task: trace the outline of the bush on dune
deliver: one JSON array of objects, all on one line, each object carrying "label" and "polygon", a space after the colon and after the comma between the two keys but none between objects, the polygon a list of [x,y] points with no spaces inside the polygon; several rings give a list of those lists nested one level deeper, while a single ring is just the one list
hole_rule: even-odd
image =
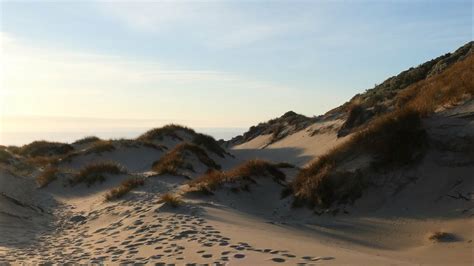
[{"label": "bush on dune", "polygon": [[97,163],[93,163],[85,166],[76,174],[70,179],[70,183],[73,185],[80,183],[85,183],[89,186],[97,182],[103,182],[107,179],[105,175],[110,174],[116,175],[126,173],[125,168],[118,164],[113,162],[101,162]]},{"label": "bush on dune", "polygon": [[64,155],[70,153],[75,149],[71,145],[57,142],[39,141],[35,141],[31,143],[23,146],[18,150],[18,154],[28,157],[52,156],[57,155]]},{"label": "bush on dune", "polygon": [[138,137],[137,139],[143,141],[151,141],[158,140],[162,141],[165,137],[170,137],[174,139],[181,140],[182,142],[183,138],[176,133],[180,131],[181,131],[191,135],[197,134],[196,133],[193,129],[183,126],[174,124],[170,124],[164,126],[160,128],[156,128],[148,131]]},{"label": "bush on dune", "polygon": [[196,134],[193,139],[191,143],[201,146],[223,158],[227,153],[219,144],[214,138],[208,135],[202,134]]},{"label": "bush on dune", "polygon": [[109,152],[115,150],[115,147],[111,141],[105,141],[101,140],[93,143],[91,147],[86,150],[87,155],[88,154],[93,153],[100,154],[105,152]]},{"label": "bush on dune", "polygon": [[145,182],[144,178],[130,178],[132,179],[127,179],[122,182],[118,187],[112,189],[106,193],[105,197],[106,201],[110,201],[118,199],[122,197],[132,190],[136,188],[145,184]]},{"label": "bush on dune", "polygon": [[187,154],[194,154],[198,159],[202,163],[208,167],[212,169],[220,169],[220,165],[210,158],[206,152],[200,147],[196,145],[188,143],[181,143],[161,157],[158,161],[155,161],[152,165],[152,169],[159,174],[168,174],[175,175],[179,174],[179,169],[186,169],[194,171],[193,166],[188,162],[186,162],[186,158]]},{"label": "bush on dune", "polygon": [[174,208],[176,208],[183,204],[184,203],[182,199],[178,196],[174,194],[168,193],[166,193],[161,196],[159,200],[160,203],[164,203],[169,205]]},{"label": "bush on dune", "polygon": [[[191,191],[198,191],[206,194],[210,194],[225,183],[236,183],[241,182],[239,189],[248,190],[248,183],[254,183],[255,181],[252,177],[263,177],[265,176],[272,177],[276,182],[281,183],[286,177],[284,173],[280,171],[276,165],[263,160],[251,160],[241,164],[238,166],[228,171],[224,172],[225,171],[211,170],[197,178],[188,182]],[[246,181],[247,184],[243,184],[242,181]]]},{"label": "bush on dune", "polygon": [[81,145],[93,143],[99,141],[101,141],[101,139],[95,136],[87,136],[83,138],[75,141],[71,144],[76,145]]}]

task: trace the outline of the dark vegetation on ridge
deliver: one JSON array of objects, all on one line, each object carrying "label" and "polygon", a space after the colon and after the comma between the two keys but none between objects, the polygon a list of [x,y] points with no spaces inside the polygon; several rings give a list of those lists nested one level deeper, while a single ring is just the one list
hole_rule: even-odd
[{"label": "dark vegetation on ridge", "polygon": [[268,121],[263,123],[258,124],[257,126],[253,126],[246,132],[243,135],[235,137],[228,141],[227,143],[231,145],[237,145],[251,140],[261,135],[271,134],[271,139],[267,146],[287,136],[303,129],[315,122],[317,118],[312,118],[289,111],[280,117]]},{"label": "dark vegetation on ridge", "polygon": [[[326,113],[325,117],[332,116],[341,113],[348,117],[345,123],[339,131],[339,136],[344,136],[352,132],[355,128],[364,124],[377,115],[393,111],[396,107],[395,105],[399,102],[397,98],[400,92],[413,85],[424,86],[419,82],[425,82],[435,76],[447,70],[456,63],[466,61],[474,52],[474,42],[469,42],[452,53],[449,53],[424,63],[417,67],[406,70],[397,75],[386,80],[373,88],[368,90],[364,93],[355,95],[352,99],[341,106],[334,109]],[[441,83],[436,83],[435,86],[441,86]],[[455,82],[455,79],[450,80]]]},{"label": "dark vegetation on ridge", "polygon": [[[350,139],[318,158],[307,167],[301,170],[289,187],[294,197],[294,206],[306,204],[326,208],[335,203],[349,203],[360,197],[363,190],[369,182],[368,178],[379,169],[385,169],[395,166],[411,165],[422,158],[429,143],[421,118],[431,115],[436,109],[454,105],[461,101],[471,99],[474,94],[474,55],[473,54],[435,74],[398,92],[393,98],[393,110],[375,116],[363,126],[358,126]],[[364,155],[369,156],[373,163],[369,166],[349,173],[340,167],[355,157]]]},{"label": "dark vegetation on ridge", "polygon": [[72,143],[74,145],[81,145],[93,143],[99,141],[101,141],[101,139],[95,136],[88,136],[81,139],[77,140]]},{"label": "dark vegetation on ridge", "polygon": [[178,134],[180,131],[189,135],[195,135],[196,133],[193,129],[180,125],[174,124],[170,124],[159,128],[152,129],[139,136],[137,139],[139,140],[146,141],[154,141],[156,140],[163,141],[166,136],[175,140],[184,141],[183,137]]},{"label": "dark vegetation on ridge", "polygon": [[18,154],[27,157],[53,156],[56,155],[64,155],[74,150],[74,149],[71,145],[57,142],[39,141],[35,141],[31,143],[21,147],[17,150]]}]

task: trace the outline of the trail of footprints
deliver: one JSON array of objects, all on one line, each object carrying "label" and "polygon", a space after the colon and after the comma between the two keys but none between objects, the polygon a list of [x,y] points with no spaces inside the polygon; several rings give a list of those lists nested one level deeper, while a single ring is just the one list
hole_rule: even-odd
[{"label": "trail of footprints", "polygon": [[[302,265],[317,261],[335,259],[331,257],[320,257],[304,256],[300,258],[286,250],[261,249],[244,242],[234,242],[229,238],[224,236],[212,226],[207,224],[205,219],[194,215],[170,213],[161,214],[151,206],[145,207],[134,207],[130,204],[130,208],[122,212],[116,212],[113,206],[91,212],[88,217],[89,222],[97,219],[104,213],[117,215],[120,219],[106,227],[91,231],[87,223],[77,225],[68,223],[58,227],[55,232],[42,234],[35,243],[24,248],[19,248],[11,251],[5,255],[0,255],[0,261],[11,262],[31,261],[35,263],[96,263],[169,265],[164,262],[174,261],[187,265],[202,265],[202,262],[217,265],[223,265],[232,260],[243,260],[252,252],[268,255],[268,262],[279,263],[288,263]],[[199,257],[199,263],[193,263],[192,259],[186,257],[193,251],[194,258]],[[119,237],[123,231],[127,232],[124,240]],[[154,254],[150,256],[145,256],[141,253]],[[185,244],[190,241],[193,245]],[[150,213],[152,218],[150,222]]]}]

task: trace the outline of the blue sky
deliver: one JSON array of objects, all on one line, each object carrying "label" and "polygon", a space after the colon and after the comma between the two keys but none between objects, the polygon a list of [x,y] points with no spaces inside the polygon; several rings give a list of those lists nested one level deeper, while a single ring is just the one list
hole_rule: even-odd
[{"label": "blue sky", "polygon": [[1,85],[3,130],[26,129],[28,125],[17,126],[20,117],[60,117],[114,119],[128,119],[127,125],[134,126],[129,120],[151,121],[146,127],[173,121],[196,127],[247,127],[280,115],[289,110],[310,116],[320,114],[343,103],[357,93],[361,92],[406,69],[453,50],[473,39],[472,1],[354,1],[160,1],[134,2],[116,1],[1,1],[2,81]]}]

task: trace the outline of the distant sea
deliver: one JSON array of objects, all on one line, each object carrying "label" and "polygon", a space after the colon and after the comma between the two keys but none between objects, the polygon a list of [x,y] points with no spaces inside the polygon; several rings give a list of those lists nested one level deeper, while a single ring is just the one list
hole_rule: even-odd
[{"label": "distant sea", "polygon": [[[60,132],[48,132],[44,131],[32,132],[5,132],[0,130],[0,145],[14,145],[18,146],[26,144],[36,140],[42,140],[71,143],[86,136],[96,136],[100,138],[107,139],[134,138],[147,131],[148,129],[139,130],[134,128],[133,130],[103,131],[88,131],[74,132],[76,131]],[[193,128],[198,132],[207,134],[212,136],[217,140],[221,139],[228,140],[245,132],[248,128]]]}]

